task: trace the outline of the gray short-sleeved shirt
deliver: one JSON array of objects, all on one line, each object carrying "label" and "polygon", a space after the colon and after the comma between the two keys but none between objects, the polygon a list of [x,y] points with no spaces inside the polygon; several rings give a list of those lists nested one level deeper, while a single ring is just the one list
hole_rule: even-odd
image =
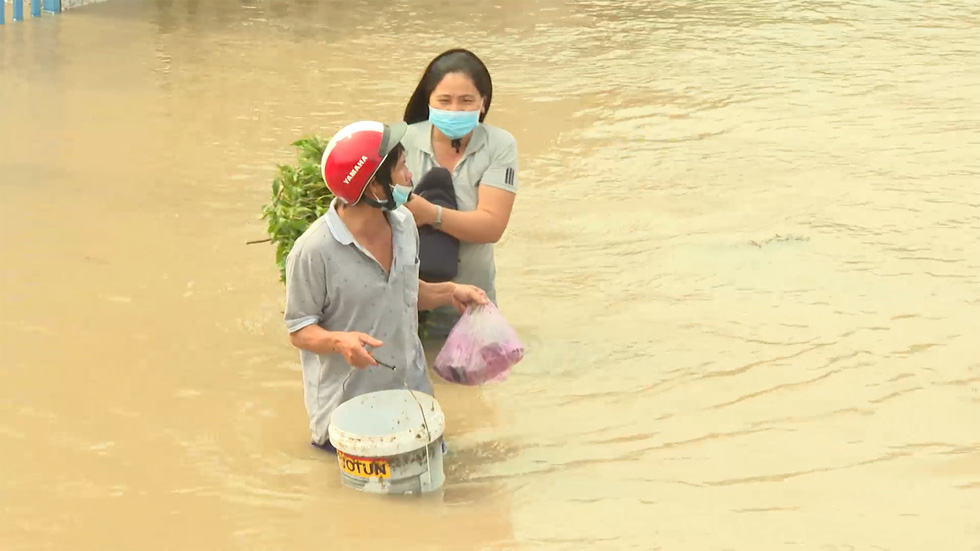
[{"label": "gray short-sleeved shirt", "polygon": [[[336,407],[350,398],[373,391],[402,388],[405,380],[411,389],[432,394],[432,386],[426,373],[424,353],[418,336],[419,238],[413,216],[404,206],[387,214],[392,231],[393,259],[389,276],[370,253],[358,244],[338,214],[335,199],[327,212],[310,226],[295,243],[286,260],[286,306],[284,320],[290,334],[314,323],[329,331],[355,331],[365,333],[382,341],[382,346],[368,351],[378,360],[396,367],[395,372],[381,365],[355,370],[338,354],[319,355],[305,350],[300,351],[304,385],[304,396],[314,442],[320,444],[326,443],[330,416]],[[354,370],[344,389],[343,381]]]},{"label": "gray short-sleeved shirt", "polygon": [[[479,186],[485,185],[516,193],[518,186],[518,161],[516,141],[510,133],[495,126],[480,124],[474,130],[463,156],[451,172],[459,211],[472,211],[477,209]],[[459,268],[455,282],[474,285],[484,290],[492,301],[496,302],[495,289],[495,269],[493,243],[460,243]],[[406,163],[416,181],[436,165],[431,139],[432,126],[430,122],[424,121],[409,126],[401,142],[406,149]],[[456,314],[455,310],[443,308],[438,312],[451,318]]]}]

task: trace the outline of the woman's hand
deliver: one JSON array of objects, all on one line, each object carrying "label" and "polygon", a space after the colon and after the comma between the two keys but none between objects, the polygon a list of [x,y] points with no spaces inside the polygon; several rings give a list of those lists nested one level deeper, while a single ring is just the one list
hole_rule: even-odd
[{"label": "woman's hand", "polygon": [[490,302],[485,292],[480,288],[470,285],[454,284],[452,299],[453,306],[458,310],[460,314],[464,313],[467,307],[473,305],[484,305]]},{"label": "woman's hand", "polygon": [[412,213],[418,227],[434,224],[436,217],[436,206],[423,197],[413,193],[409,201],[404,204]]}]

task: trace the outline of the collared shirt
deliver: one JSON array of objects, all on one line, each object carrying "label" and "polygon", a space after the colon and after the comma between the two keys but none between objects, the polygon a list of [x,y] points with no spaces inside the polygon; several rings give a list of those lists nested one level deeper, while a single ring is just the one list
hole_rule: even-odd
[{"label": "collared shirt", "polygon": [[[477,209],[479,186],[484,185],[516,193],[518,186],[518,160],[516,142],[512,134],[500,128],[482,123],[474,129],[463,156],[451,172],[459,211],[472,211]],[[495,268],[493,244],[460,242],[459,267],[455,282],[477,286],[486,292],[491,301],[496,302],[495,289]],[[416,181],[438,164],[435,159],[431,140],[432,124],[426,120],[409,126],[401,142],[406,149],[406,163]],[[448,317],[450,324],[455,317],[455,309],[441,308],[433,312],[438,317]],[[435,332],[444,335],[445,331]]]},{"label": "collared shirt", "polygon": [[339,353],[321,355],[304,350],[300,351],[304,385],[304,398],[314,442],[322,444],[328,440],[327,432],[331,414],[340,404],[358,395],[380,390],[403,388],[405,383],[412,389],[432,394],[433,390],[425,370],[425,359],[418,333],[419,241],[417,228],[410,212],[404,206],[387,214],[392,233],[393,258],[390,272],[386,272],[371,254],[358,243],[338,214],[336,198],[326,213],[309,227],[294,244],[286,259],[286,305],[284,320],[290,334],[314,323],[329,331],[365,333],[381,341],[383,346],[368,350],[377,360],[396,367],[394,371],[379,365],[361,369],[352,368]]}]

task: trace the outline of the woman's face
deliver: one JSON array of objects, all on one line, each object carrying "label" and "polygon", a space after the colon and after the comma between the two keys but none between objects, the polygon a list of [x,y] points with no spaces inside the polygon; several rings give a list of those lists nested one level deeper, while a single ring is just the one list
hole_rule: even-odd
[{"label": "woman's face", "polygon": [[429,97],[429,103],[430,107],[447,111],[483,111],[483,99],[471,78],[462,73],[447,73],[433,90]]}]

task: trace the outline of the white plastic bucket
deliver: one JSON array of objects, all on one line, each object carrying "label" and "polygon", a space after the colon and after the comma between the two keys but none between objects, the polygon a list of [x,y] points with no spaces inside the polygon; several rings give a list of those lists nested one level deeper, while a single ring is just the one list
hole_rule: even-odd
[{"label": "white plastic bucket", "polygon": [[440,488],[444,482],[442,443],[446,417],[433,397],[421,392],[399,389],[373,392],[356,397],[340,405],[332,414],[328,433],[331,444],[336,447],[342,483],[349,487],[368,492],[392,494],[421,493],[434,491]]}]

